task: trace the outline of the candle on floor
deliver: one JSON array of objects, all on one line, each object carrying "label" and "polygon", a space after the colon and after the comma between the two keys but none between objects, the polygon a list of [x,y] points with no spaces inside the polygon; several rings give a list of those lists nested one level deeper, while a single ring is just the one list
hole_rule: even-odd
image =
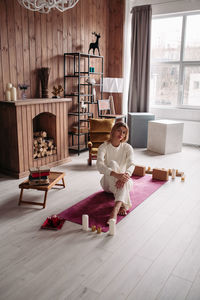
[{"label": "candle on floor", "polygon": [[89,224],[88,226],[89,222],[89,218],[88,215],[84,214],[86,215],[82,215],[82,229],[86,231],[89,229]]},{"label": "candle on floor", "polygon": [[91,229],[93,233],[94,232],[96,231],[96,225],[92,225]]},{"label": "candle on floor", "polygon": [[99,225],[97,228],[97,234],[100,234],[102,231],[102,229]]},{"label": "candle on floor", "polygon": [[176,170],[174,169],[172,169],[172,179],[175,179],[176,174]]},{"label": "candle on floor", "polygon": [[110,219],[109,222],[109,235],[115,235],[116,233],[116,220],[114,219]]}]

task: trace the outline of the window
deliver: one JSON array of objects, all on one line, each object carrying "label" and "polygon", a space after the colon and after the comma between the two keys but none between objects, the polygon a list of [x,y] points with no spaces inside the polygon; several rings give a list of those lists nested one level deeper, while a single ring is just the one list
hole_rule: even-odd
[{"label": "window", "polygon": [[177,106],[196,107],[200,108],[200,37],[199,33],[200,23],[200,12],[194,14],[194,13],[155,18],[152,21],[151,59],[150,95],[150,101],[151,105],[171,106],[172,107]]}]

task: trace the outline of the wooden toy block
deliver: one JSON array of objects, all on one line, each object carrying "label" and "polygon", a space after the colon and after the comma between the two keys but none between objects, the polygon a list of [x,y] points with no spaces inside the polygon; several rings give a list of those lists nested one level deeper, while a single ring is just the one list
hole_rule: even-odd
[{"label": "wooden toy block", "polygon": [[102,232],[102,228],[100,227],[101,226],[97,227],[97,234],[100,234]]},{"label": "wooden toy block", "polygon": [[91,229],[93,233],[95,230],[96,232],[96,225],[92,225]]},{"label": "wooden toy block", "polygon": [[155,168],[154,170],[153,168],[152,179],[160,180],[165,181],[167,181],[169,178],[169,170],[163,169],[159,169]]},{"label": "wooden toy block", "polygon": [[146,167],[144,166],[135,166],[135,168],[133,174],[133,175],[138,176],[145,176]]},{"label": "wooden toy block", "polygon": [[182,177],[184,174],[184,172],[182,172],[177,169],[169,169],[168,172],[169,170],[169,175],[172,176],[172,179],[175,179],[175,177]]},{"label": "wooden toy block", "polygon": [[178,177],[182,177],[184,173],[185,172],[182,172],[177,169],[176,170],[176,176]]},{"label": "wooden toy block", "polygon": [[185,181],[185,177],[184,172],[181,177],[181,181],[184,182]]},{"label": "wooden toy block", "polygon": [[153,171],[152,170],[150,166],[149,165],[145,172],[147,174],[152,174]]},{"label": "wooden toy block", "polygon": [[176,176],[178,177],[182,177],[184,173],[185,172],[176,172]]}]

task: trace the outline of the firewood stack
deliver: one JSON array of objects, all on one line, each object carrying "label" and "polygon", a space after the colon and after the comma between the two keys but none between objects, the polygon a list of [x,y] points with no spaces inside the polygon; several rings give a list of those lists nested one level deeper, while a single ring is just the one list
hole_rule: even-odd
[{"label": "firewood stack", "polygon": [[45,131],[41,131],[37,132],[34,132],[33,137],[34,135],[33,142],[33,158],[35,159],[45,157],[51,155],[56,154],[56,147],[52,138],[48,138],[47,136],[47,132]]}]

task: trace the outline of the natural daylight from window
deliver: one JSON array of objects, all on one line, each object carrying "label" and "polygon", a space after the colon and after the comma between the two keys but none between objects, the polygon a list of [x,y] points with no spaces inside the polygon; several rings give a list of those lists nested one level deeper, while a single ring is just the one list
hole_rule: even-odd
[{"label": "natural daylight from window", "polygon": [[196,13],[177,15],[170,15],[163,17],[157,17],[152,20],[151,54],[151,65],[150,88],[150,105],[153,106],[158,105],[164,107],[168,106],[173,107],[187,107],[200,108],[200,37],[199,33],[200,23],[200,12]]}]

